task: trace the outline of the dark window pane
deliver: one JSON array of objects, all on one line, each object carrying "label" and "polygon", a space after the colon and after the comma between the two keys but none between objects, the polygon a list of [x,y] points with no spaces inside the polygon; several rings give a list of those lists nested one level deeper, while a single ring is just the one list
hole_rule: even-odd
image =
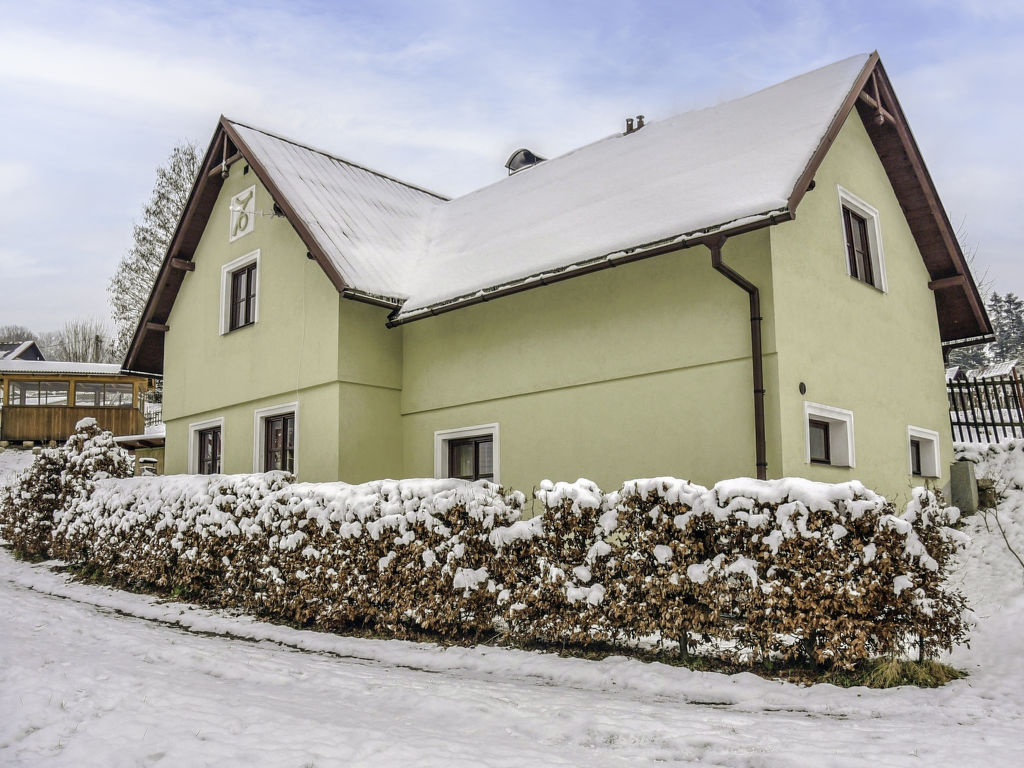
[{"label": "dark window pane", "polygon": [[912,439],[910,443],[911,451],[911,455],[912,475],[922,475],[921,454],[921,445],[920,441],[916,439]]},{"label": "dark window pane", "polygon": [[264,422],[265,441],[264,450],[264,471],[280,470],[294,471],[294,453],[295,425],[294,414],[285,414],[280,416],[268,417]]},{"label": "dark window pane", "polygon": [[250,324],[255,321],[256,269],[256,264],[254,263],[233,272],[231,276],[229,331]]},{"label": "dark window pane", "polygon": [[493,441],[491,436],[454,440],[448,442],[449,470],[449,477],[469,480],[486,479],[493,478]]},{"label": "dark window pane", "polygon": [[809,422],[810,461],[817,463],[830,463],[829,423],[812,419]]},{"label": "dark window pane", "polygon": [[847,208],[842,208],[844,228],[846,235],[849,266],[851,275],[869,284],[874,285],[872,262],[866,219]]},{"label": "dark window pane", "polygon": [[220,427],[199,431],[199,474],[214,474],[221,472],[221,434]]}]

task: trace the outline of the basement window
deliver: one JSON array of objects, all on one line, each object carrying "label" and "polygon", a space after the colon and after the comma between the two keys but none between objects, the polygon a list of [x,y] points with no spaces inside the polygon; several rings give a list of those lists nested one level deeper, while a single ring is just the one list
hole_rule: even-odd
[{"label": "basement window", "polygon": [[499,425],[495,423],[468,427],[437,431],[434,435],[435,451],[435,478],[456,478],[470,480],[486,479],[496,483],[499,482]]},{"label": "basement window", "polygon": [[845,189],[838,187],[844,244],[848,275],[882,291],[887,289],[878,211]]},{"label": "basement window", "polygon": [[821,404],[804,401],[805,460],[809,463],[846,467],[855,467],[853,415],[852,411]]},{"label": "basement window", "polygon": [[908,440],[910,473],[914,476],[930,478],[936,478],[940,476],[939,467],[939,436],[935,431],[913,426],[908,426]]}]

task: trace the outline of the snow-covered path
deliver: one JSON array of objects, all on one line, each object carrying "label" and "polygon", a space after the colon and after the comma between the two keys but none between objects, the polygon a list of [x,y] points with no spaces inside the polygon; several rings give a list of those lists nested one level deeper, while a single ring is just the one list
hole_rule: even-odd
[{"label": "snow-covered path", "polygon": [[265,766],[550,766],[634,765],[653,762],[707,766],[1024,766],[1024,677],[1019,654],[1007,654],[999,638],[1022,629],[1010,622],[1022,606],[991,618],[971,653],[956,661],[968,668],[983,660],[988,668],[940,690],[802,688],[743,675],[728,677],[618,659],[594,662],[491,648],[467,649],[348,638],[285,628],[93,586],[71,583],[45,565],[24,564],[0,551],[0,764],[87,766]]}]

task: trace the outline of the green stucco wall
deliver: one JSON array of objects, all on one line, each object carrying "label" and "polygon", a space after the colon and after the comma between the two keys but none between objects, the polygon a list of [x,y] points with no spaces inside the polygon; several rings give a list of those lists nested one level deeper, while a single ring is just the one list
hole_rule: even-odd
[{"label": "green stucco wall", "polygon": [[[782,458],[781,474],[833,482],[856,478],[885,495],[906,497],[909,487],[922,481],[910,477],[907,434],[908,424],[940,433],[940,466],[945,480],[952,455],[941,350],[934,299],[927,286],[930,277],[879,159],[856,112],[852,112],[816,175],[816,188],[805,195],[794,221],[770,228],[775,294],[775,319],[778,338]],[[888,288],[885,293],[848,275],[837,184],[878,209]],[[807,464],[802,407],[805,400],[853,411],[856,455],[854,469]],[[807,385],[806,396],[798,392],[800,381]]]},{"label": "green stucco wall", "polygon": [[[411,475],[431,475],[435,469],[433,432],[495,422],[500,425],[500,481],[527,491],[543,478],[574,480],[583,475],[610,489],[629,478],[670,474],[701,482],[754,473],[748,295],[712,269],[708,249],[696,247],[577,278],[408,324],[405,329],[402,401],[405,470]],[[734,239],[726,246],[725,260],[762,286],[767,378],[774,378],[774,334],[768,233],[761,231]],[[769,462],[779,462],[779,435],[769,432]],[[777,422],[777,408],[769,402],[769,418]]]},{"label": "green stucco wall", "polygon": [[[226,472],[253,471],[253,409],[300,401],[298,467],[301,479],[336,479],[338,471],[338,337],[340,296],[318,265],[306,257],[306,248],[285,218],[270,215],[274,201],[252,172],[243,173],[243,161],[232,166],[194,256],[196,269],[186,276],[168,320],[165,348],[164,418],[167,425],[166,469],[170,473],[187,471],[188,424],[224,416],[223,467]],[[258,322],[225,334],[220,334],[221,266],[259,248]],[[254,231],[231,243],[228,238],[230,197],[256,184],[256,215]]]}]

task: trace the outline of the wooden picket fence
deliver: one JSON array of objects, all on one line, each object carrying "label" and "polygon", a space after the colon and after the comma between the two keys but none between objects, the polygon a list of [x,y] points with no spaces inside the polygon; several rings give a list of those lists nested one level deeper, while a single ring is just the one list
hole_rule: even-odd
[{"label": "wooden picket fence", "polygon": [[965,442],[992,443],[1014,438],[1024,438],[1024,410],[1022,406],[1022,382],[1014,377],[1000,377],[998,378],[974,379],[947,381],[947,391],[949,402],[950,420],[954,441]]}]

